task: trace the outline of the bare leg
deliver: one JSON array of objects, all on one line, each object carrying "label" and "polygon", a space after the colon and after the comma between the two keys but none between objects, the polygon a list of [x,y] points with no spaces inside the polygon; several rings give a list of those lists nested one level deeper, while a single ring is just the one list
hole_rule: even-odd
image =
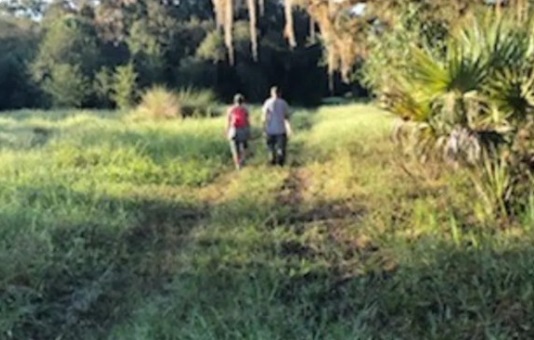
[{"label": "bare leg", "polygon": [[248,152],[248,142],[242,142],[240,146],[240,150],[241,154],[240,161],[241,166],[243,166],[249,155]]},{"label": "bare leg", "polygon": [[240,168],[240,152],[239,147],[240,149],[239,143],[238,143],[234,140],[232,140],[231,143],[231,148],[233,161],[236,168],[238,171]]}]

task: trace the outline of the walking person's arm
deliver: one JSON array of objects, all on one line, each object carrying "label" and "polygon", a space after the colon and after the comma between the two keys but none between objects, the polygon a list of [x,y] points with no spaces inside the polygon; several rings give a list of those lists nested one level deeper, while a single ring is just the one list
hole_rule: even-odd
[{"label": "walking person's arm", "polygon": [[268,112],[267,103],[265,103],[262,108],[262,112],[261,119],[262,129],[265,134],[267,131],[267,118]]},{"label": "walking person's arm", "polygon": [[244,109],[246,110],[246,117],[248,126],[251,130],[252,126],[252,122],[250,113],[248,109],[249,108]]},{"label": "walking person's arm", "polygon": [[287,103],[285,103],[284,122],[286,130],[287,136],[291,136],[293,132],[292,129],[290,121],[290,118],[289,107]]},{"label": "walking person's arm", "polygon": [[232,109],[230,107],[227,111],[227,113],[226,124],[224,133],[227,139],[229,137],[229,133],[231,128],[231,113]]}]

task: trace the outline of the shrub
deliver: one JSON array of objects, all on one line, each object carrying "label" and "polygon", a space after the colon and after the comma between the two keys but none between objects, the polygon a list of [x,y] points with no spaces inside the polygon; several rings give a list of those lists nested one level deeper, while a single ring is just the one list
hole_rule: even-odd
[{"label": "shrub", "polygon": [[113,77],[113,98],[115,102],[120,109],[128,109],[132,107],[137,98],[137,81],[138,75],[136,72],[132,63],[128,63],[130,64],[124,66],[120,66],[116,68],[115,73]]},{"label": "shrub", "polygon": [[482,17],[474,13],[449,32],[442,46],[432,45],[416,35],[409,36],[419,43],[410,44],[399,55],[399,66],[395,72],[387,74],[389,84],[384,86],[385,73],[373,68],[378,74],[367,74],[378,92],[386,95],[389,109],[405,120],[413,122],[418,132],[411,149],[420,156],[437,155],[441,154],[452,163],[474,166],[478,172],[475,182],[490,213],[505,216],[528,197],[529,190],[520,183],[528,183],[528,179],[532,174],[531,156],[533,152],[532,139],[527,133],[534,107],[534,72],[530,63],[534,55],[534,42],[531,38],[531,33],[534,28],[532,21],[521,21],[511,15],[501,16],[487,11]]},{"label": "shrub", "polygon": [[159,86],[155,86],[144,93],[142,97],[141,102],[135,112],[135,116],[140,118],[161,119],[171,119],[180,117],[182,114],[182,108],[178,96],[174,93],[163,87]]},{"label": "shrub", "polygon": [[46,90],[46,84],[42,83],[58,64],[78,65],[79,72],[88,78],[94,73],[99,62],[100,54],[98,46],[97,35],[93,25],[87,20],[72,15],[68,15],[58,20],[55,20],[48,25],[37,55],[31,66],[31,72],[34,79]]},{"label": "shrub", "polygon": [[182,90],[178,93],[178,98],[180,103],[182,107],[182,116],[185,117],[199,116],[208,117],[213,116],[217,114],[217,104],[216,97],[213,91],[209,90],[200,90],[189,88]]},{"label": "shrub", "polygon": [[99,106],[108,108],[112,106],[112,99],[114,84],[114,78],[113,74],[109,68],[103,67],[95,74],[95,78],[93,82],[94,91],[96,98],[99,102]]},{"label": "shrub", "polygon": [[44,82],[44,90],[51,96],[52,102],[54,107],[67,108],[80,108],[91,92],[89,81],[83,74],[77,65],[63,64],[56,64],[51,70],[50,78]]},{"label": "shrub", "polygon": [[208,34],[199,46],[196,52],[197,57],[203,60],[209,61],[214,63],[223,62],[226,58],[226,50],[224,44],[224,38],[219,30],[214,30]]}]

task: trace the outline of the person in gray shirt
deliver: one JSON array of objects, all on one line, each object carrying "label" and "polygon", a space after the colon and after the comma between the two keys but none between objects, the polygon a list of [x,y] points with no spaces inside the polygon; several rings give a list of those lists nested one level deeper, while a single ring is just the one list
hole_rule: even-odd
[{"label": "person in gray shirt", "polygon": [[281,98],[281,92],[276,86],[271,89],[271,97],[265,101],[262,111],[263,112],[262,121],[267,141],[267,145],[269,149],[271,157],[270,160],[271,165],[284,166],[286,158],[286,152],[288,135],[291,135],[291,127],[289,121],[289,107],[286,101]]}]

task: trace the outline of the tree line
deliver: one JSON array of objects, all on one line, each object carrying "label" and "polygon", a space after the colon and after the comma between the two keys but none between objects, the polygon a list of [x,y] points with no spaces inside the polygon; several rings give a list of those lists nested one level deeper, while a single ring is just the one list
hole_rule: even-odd
[{"label": "tree line", "polygon": [[[269,87],[275,84],[283,88],[286,97],[298,104],[311,105],[319,103],[322,98],[331,94],[320,41],[309,41],[310,19],[303,11],[294,14],[294,23],[298,46],[290,48],[284,36],[284,8],[280,3],[267,1],[257,30],[258,60],[251,51],[251,38],[246,8],[235,7],[235,24],[233,28],[235,63],[230,63],[222,32],[215,23],[211,0],[154,1],[104,0],[100,1],[78,0],[74,1],[8,0],[0,3],[0,110],[24,108],[77,107],[106,109],[115,107],[124,108],[132,105],[145,89],[155,85],[162,85],[169,88],[212,89],[220,99],[227,100],[236,92],[241,92],[251,101],[259,101],[267,94]],[[351,89],[337,80],[335,88],[341,93]]]}]

